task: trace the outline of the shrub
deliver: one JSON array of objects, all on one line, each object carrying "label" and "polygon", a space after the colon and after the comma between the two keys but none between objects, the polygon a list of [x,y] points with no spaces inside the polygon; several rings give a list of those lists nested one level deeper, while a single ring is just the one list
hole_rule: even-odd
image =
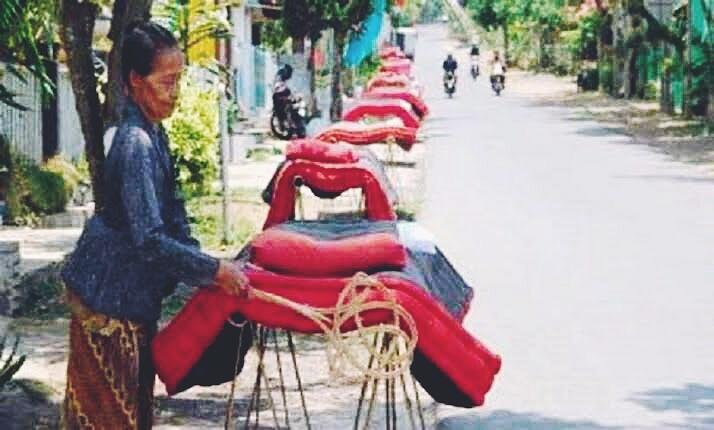
[{"label": "shrub", "polygon": [[609,94],[612,94],[614,89],[614,76],[613,71],[612,64],[608,62],[601,62],[599,65],[599,82],[601,86],[602,90]]},{"label": "shrub", "polygon": [[175,113],[164,123],[170,140],[170,147],[176,163],[179,187],[186,197],[209,194],[213,182],[217,176],[218,124],[218,101],[216,89],[193,83],[201,79],[188,72],[181,83],[181,96]]},{"label": "shrub", "polygon": [[89,178],[82,173],[75,165],[65,159],[61,156],[55,156],[47,161],[44,166],[45,170],[61,176],[65,183],[65,191],[68,200],[72,198],[75,190],[80,183],[84,181],[89,181]]},{"label": "shrub", "polygon": [[364,59],[356,69],[356,80],[358,84],[365,85],[370,79],[376,75],[378,71],[381,64],[381,61],[378,55],[374,54]]},{"label": "shrub", "polygon": [[56,213],[63,211],[69,198],[67,194],[67,187],[61,174],[56,173],[43,166],[38,166],[33,162],[22,155],[13,152],[7,139],[0,139],[0,164],[5,165],[8,171],[7,189],[5,191],[8,216],[10,224],[27,225],[33,225],[37,223],[41,215]]},{"label": "shrub", "polygon": [[61,212],[65,209],[68,199],[66,192],[67,187],[64,180],[61,175],[47,170],[44,167],[40,168],[31,164],[29,179],[29,204],[32,209],[39,214],[49,214]]}]

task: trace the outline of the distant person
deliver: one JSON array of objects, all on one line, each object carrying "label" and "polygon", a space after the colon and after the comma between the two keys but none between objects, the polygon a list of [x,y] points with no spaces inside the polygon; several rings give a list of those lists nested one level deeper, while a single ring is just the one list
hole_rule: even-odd
[{"label": "distant person", "polygon": [[475,42],[473,42],[470,51],[471,74],[474,79],[480,74],[480,66],[479,68],[480,60],[480,50],[478,44]]},{"label": "distant person", "polygon": [[505,88],[505,77],[506,69],[505,62],[498,51],[496,50],[493,55],[493,57],[490,62],[490,77],[492,85],[496,79],[500,79],[503,87]]}]

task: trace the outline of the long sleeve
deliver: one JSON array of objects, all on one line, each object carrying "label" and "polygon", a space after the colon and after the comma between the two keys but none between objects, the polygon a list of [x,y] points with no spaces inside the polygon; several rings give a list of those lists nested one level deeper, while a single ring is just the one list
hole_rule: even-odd
[{"label": "long sleeve", "polygon": [[[162,219],[154,179],[155,173],[159,167],[155,157],[151,157],[152,143],[148,135],[142,129],[134,128],[128,134],[121,160],[121,181],[119,185],[122,203],[126,213],[131,241],[143,260],[149,263],[158,270],[164,271],[176,280],[192,285],[210,284],[218,268],[218,260],[199,251],[194,242],[177,240],[171,237],[169,233],[172,226],[165,225]],[[175,219],[180,218],[181,229],[186,228],[185,211]],[[190,238],[188,231],[183,232]]]},{"label": "long sleeve", "polygon": [[184,200],[180,197],[176,197],[172,200],[171,223],[170,230],[173,236],[182,243],[197,249],[200,247],[200,242],[191,235],[191,229],[189,224]]}]

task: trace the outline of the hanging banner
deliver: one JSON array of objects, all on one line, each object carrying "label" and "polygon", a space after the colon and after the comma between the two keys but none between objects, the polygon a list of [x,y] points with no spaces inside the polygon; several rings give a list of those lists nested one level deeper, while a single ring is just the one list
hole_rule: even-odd
[{"label": "hanging banner", "polygon": [[344,64],[349,67],[358,65],[368,56],[376,50],[377,41],[382,28],[383,17],[386,7],[386,0],[372,0],[373,11],[362,24],[362,31],[359,33],[353,33],[348,44],[343,60]]}]

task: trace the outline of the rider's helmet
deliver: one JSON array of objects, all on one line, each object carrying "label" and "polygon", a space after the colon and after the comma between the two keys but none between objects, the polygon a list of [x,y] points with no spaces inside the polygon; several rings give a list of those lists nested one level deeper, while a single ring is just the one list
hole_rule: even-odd
[{"label": "rider's helmet", "polygon": [[293,71],[293,69],[291,65],[287,64],[285,64],[282,68],[278,70],[277,74],[279,78],[283,81],[286,81],[290,79],[292,75]]}]

